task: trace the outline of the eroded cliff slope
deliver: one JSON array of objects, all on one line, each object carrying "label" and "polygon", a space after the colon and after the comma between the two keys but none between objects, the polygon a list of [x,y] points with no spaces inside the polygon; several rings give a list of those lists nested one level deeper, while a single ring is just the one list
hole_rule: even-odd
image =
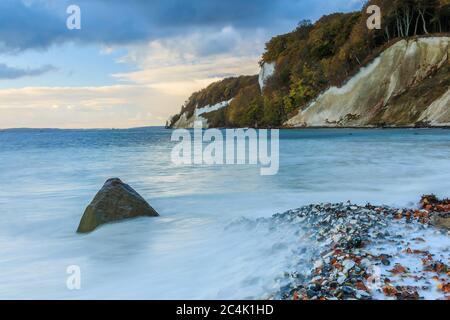
[{"label": "eroded cliff slope", "polygon": [[450,37],[427,37],[410,40],[401,40],[386,50],[376,59],[340,88],[332,87],[322,94],[306,108],[284,124],[289,127],[327,127],[352,126],[359,127],[382,126],[450,126]]}]

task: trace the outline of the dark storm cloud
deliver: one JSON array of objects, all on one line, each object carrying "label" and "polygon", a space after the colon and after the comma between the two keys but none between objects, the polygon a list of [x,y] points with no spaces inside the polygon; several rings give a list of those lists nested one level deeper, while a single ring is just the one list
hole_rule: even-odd
[{"label": "dark storm cloud", "polygon": [[[359,7],[359,4],[351,5],[355,1],[333,0],[187,0],[61,0],[56,1],[44,0],[0,0],[0,51],[20,51],[31,48],[36,49],[45,48],[53,44],[68,41],[77,41],[85,43],[122,44],[182,34],[194,29],[214,29],[229,26],[239,29],[266,28],[274,29],[281,24],[298,21],[307,16],[314,16],[327,5],[331,9],[348,9]],[[66,7],[71,4],[80,5],[82,16],[82,30],[71,31],[66,28]]]},{"label": "dark storm cloud", "polygon": [[5,79],[11,80],[14,79],[31,76],[38,76],[48,72],[56,70],[55,66],[48,65],[38,68],[30,68],[24,69],[12,67],[2,63],[0,63],[0,80]]}]

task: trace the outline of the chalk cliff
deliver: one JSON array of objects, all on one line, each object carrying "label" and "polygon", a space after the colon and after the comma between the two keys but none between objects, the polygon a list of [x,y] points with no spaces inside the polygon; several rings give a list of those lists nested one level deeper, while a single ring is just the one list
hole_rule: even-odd
[{"label": "chalk cliff", "polygon": [[[426,9],[417,2],[401,1],[369,0],[360,11],[327,15],[314,22],[302,20],[292,32],[274,37],[268,41],[260,62],[261,68],[259,75],[230,78],[217,82],[191,96],[178,114],[169,120],[168,128],[191,128],[196,121],[201,121],[204,127],[253,127],[262,128],[285,127],[373,127],[450,126],[450,61],[449,57],[450,29],[450,2],[446,0],[429,2]],[[367,8],[371,5],[379,5],[384,13],[382,29],[374,30],[367,28]],[[409,11],[407,22],[403,13]],[[413,27],[408,21],[414,21]]]},{"label": "chalk cliff", "polygon": [[377,126],[450,126],[450,37],[429,37],[411,40],[401,40],[386,50],[370,64],[361,70],[342,87],[332,87],[319,96],[306,108],[284,124],[289,127],[329,127],[352,126],[358,127]]}]

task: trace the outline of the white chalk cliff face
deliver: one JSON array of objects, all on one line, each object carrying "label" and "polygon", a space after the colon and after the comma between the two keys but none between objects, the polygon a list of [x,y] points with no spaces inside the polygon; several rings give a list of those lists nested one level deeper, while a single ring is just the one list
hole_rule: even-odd
[{"label": "white chalk cliff face", "polygon": [[229,99],[231,100],[221,102],[214,105],[209,105],[202,108],[197,108],[195,112],[195,115],[198,117],[204,114],[212,112],[225,108],[229,106],[233,99]]},{"label": "white chalk cliff face", "polygon": [[446,93],[440,98],[432,103],[427,109],[421,116],[420,121],[427,122],[432,126],[450,126],[450,89],[448,89]]},{"label": "white chalk cliff face", "polygon": [[175,128],[194,128],[195,122],[202,122],[202,128],[209,128],[208,120],[201,115],[220,110],[229,106],[233,99],[229,99],[231,100],[221,102],[214,105],[209,105],[199,108],[198,106],[196,109],[194,115],[188,118],[186,113],[183,113],[177,122],[172,126]]},{"label": "white chalk cliff face", "polygon": [[450,126],[450,98],[449,75],[450,37],[429,37],[412,40],[402,40],[390,47],[371,63],[362,69],[341,88],[333,87],[326,91],[297,115],[284,124],[289,127],[340,127],[344,126],[367,127],[384,125],[389,126],[412,126],[420,124],[431,126]]},{"label": "white chalk cliff face", "polygon": [[[171,126],[174,128],[194,128],[195,123],[201,121],[204,128],[209,128],[208,120],[203,116],[209,113],[229,107],[233,99],[227,101],[223,101],[213,105],[201,106],[197,106],[193,115],[189,117],[187,113],[183,113],[177,121]],[[274,74],[276,66],[275,62],[270,63],[264,63],[261,68],[258,80],[261,92],[263,92],[266,81]],[[172,123],[172,118],[168,120],[168,123]]]},{"label": "white chalk cliff face", "polygon": [[263,92],[266,82],[274,73],[275,71],[276,63],[274,62],[270,63],[264,63],[261,68],[258,79],[261,92]]}]

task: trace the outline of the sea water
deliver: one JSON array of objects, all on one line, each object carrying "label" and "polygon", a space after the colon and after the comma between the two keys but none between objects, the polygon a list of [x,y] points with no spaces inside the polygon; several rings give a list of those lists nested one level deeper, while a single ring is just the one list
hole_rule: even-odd
[{"label": "sea water", "polygon": [[[0,299],[247,299],[268,298],[282,286],[284,274],[306,270],[314,258],[313,246],[289,225],[275,226],[262,218],[310,203],[351,201],[357,204],[371,203],[398,206],[415,206],[422,194],[434,193],[442,197],[450,195],[450,131],[439,129],[359,130],[342,129],[298,130],[282,131],[280,135],[280,170],[276,176],[260,176],[260,167],[247,165],[221,166],[182,166],[171,163],[171,151],[176,143],[170,141],[171,131],[159,127],[123,130],[0,130]],[[89,235],[79,235],[75,233],[83,211],[106,180],[113,177],[119,177],[134,188],[161,214],[161,218],[143,218],[104,226]],[[67,285],[67,267],[76,265],[80,268],[81,290],[70,290]]]}]

